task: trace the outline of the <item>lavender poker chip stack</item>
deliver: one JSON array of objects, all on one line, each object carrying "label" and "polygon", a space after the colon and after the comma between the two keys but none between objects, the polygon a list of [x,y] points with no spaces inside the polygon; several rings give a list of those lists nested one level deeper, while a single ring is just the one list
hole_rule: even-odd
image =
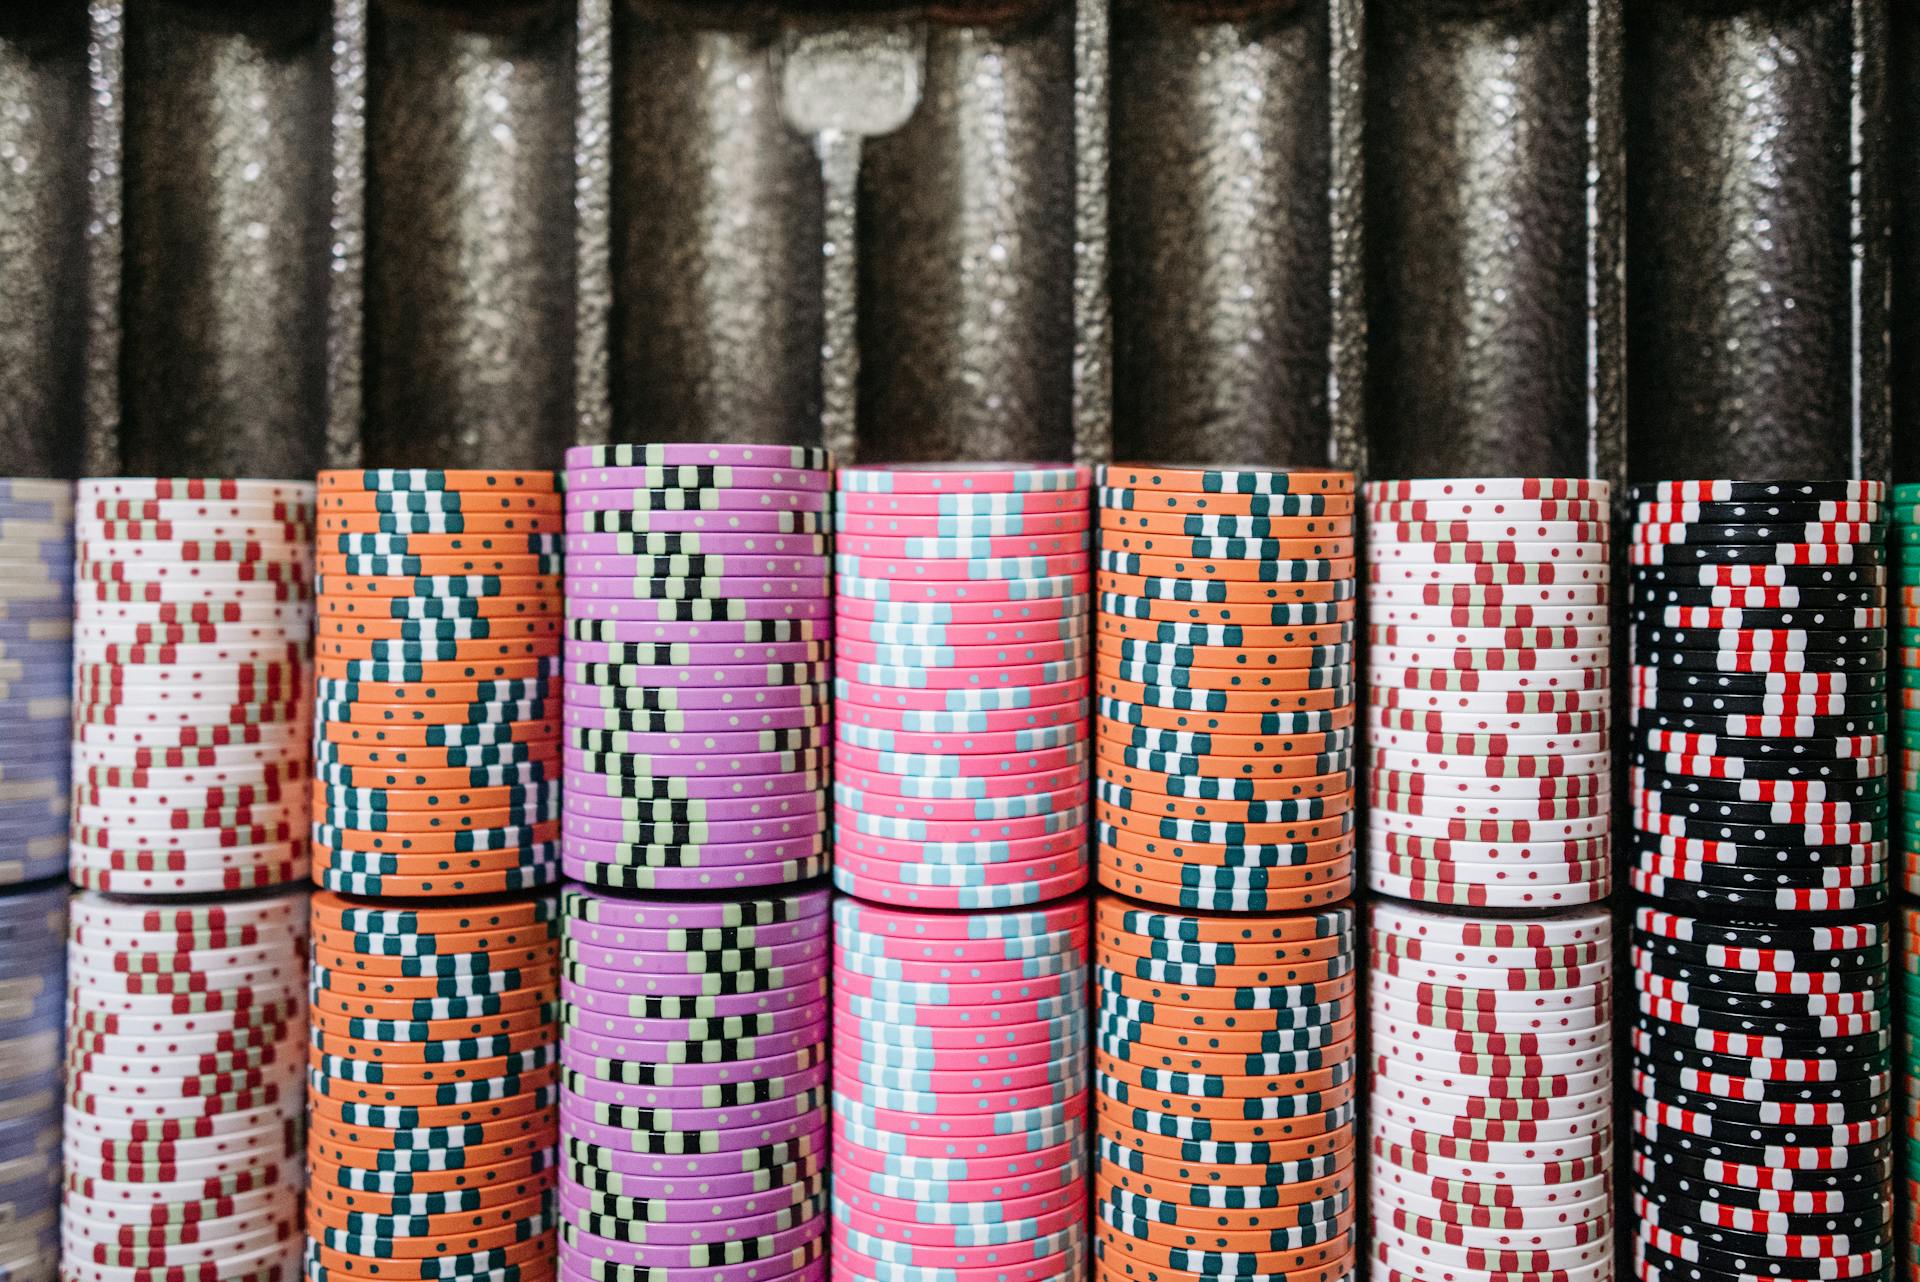
[{"label": "lavender poker chip stack", "polygon": [[19,885],[66,875],[71,777],[69,738],[71,710],[74,548],[74,492],[71,482],[22,478],[0,478],[0,896]]},{"label": "lavender poker chip stack", "polygon": [[579,884],[564,896],[561,1259],[563,1282],[615,1282],[628,1277],[714,1282],[813,1282],[824,1277],[827,993],[830,947],[826,890],[799,887],[827,870],[831,630],[828,457],[822,451],[774,446],[665,445],[576,448],[568,452],[563,873]]},{"label": "lavender poker chip stack", "polygon": [[52,1282],[58,1268],[62,1120],[61,1077],[67,889],[62,881],[44,887],[0,895],[0,1282]]},{"label": "lavender poker chip stack", "polygon": [[825,1277],[829,929],[827,890],[820,888],[700,899],[644,900],[573,888],[565,893],[560,1200],[562,1282],[614,1282],[623,1277],[731,1282],[820,1282]]},{"label": "lavender poker chip stack", "polygon": [[832,617],[828,523],[831,483],[825,452],[793,447],[678,445],[579,447],[567,453],[564,874],[608,891],[712,893],[792,884],[822,873],[828,863],[825,788],[829,778],[829,691]]}]

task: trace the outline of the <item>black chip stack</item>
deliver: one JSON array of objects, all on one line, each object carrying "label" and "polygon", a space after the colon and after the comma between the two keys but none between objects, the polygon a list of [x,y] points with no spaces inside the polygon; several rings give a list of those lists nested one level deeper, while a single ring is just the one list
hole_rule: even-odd
[{"label": "black chip stack", "polygon": [[1639,486],[1632,552],[1633,854],[1635,986],[1633,1188],[1636,1275],[1644,1282],[1707,1282],[1880,1277],[1891,1272],[1893,1253],[1887,703],[1885,486],[1867,481],[1769,482],[1696,481]]}]

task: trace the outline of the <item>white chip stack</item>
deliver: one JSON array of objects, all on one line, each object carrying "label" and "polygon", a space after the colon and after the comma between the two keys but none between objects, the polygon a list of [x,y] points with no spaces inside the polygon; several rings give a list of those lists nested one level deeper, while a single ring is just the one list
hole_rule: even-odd
[{"label": "white chip stack", "polygon": [[72,879],[80,886],[126,895],[194,895],[265,889],[306,877],[314,486],[308,482],[88,479],[79,483],[74,681]]},{"label": "white chip stack", "polygon": [[1381,896],[1370,912],[1371,1194],[1375,1276],[1456,1282],[1551,1276],[1562,1282],[1611,1282],[1614,1271],[1612,1124],[1613,1095],[1611,867],[1611,533],[1608,485],[1576,477],[1388,481],[1368,485],[1368,885]]},{"label": "white chip stack", "polygon": [[305,965],[308,898],[303,889],[185,906],[152,906],[83,890],[72,898],[68,966],[70,1005],[61,1276],[69,1282],[133,1282],[170,1277],[257,1282],[298,1277],[304,1240],[299,1211],[304,1171]]},{"label": "white chip stack", "polygon": [[137,1282],[190,1275],[200,1282],[266,1282],[294,1277],[301,1268],[307,904],[314,485],[302,482],[96,478],[77,485],[70,879],[85,889],[73,898],[67,961],[68,1019],[60,1273],[65,1282]]}]

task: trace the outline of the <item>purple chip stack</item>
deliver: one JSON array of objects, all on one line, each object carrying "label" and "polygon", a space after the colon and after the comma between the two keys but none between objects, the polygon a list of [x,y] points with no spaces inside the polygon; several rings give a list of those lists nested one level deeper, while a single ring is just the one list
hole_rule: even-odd
[{"label": "purple chip stack", "polygon": [[827,869],[831,632],[828,459],[823,451],[784,447],[686,445],[583,447],[568,452],[563,873],[577,883],[564,902],[561,1268],[568,1282],[602,1282],[612,1266],[645,1267],[653,1279],[700,1276],[701,1282],[809,1282],[824,1275],[828,923],[826,891],[808,885]]}]

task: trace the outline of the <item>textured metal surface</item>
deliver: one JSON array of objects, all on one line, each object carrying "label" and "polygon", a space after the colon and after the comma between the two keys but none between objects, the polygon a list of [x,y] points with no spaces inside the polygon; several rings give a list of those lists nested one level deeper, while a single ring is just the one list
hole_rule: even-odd
[{"label": "textured metal surface", "polygon": [[1852,259],[1850,251],[1850,12],[1840,0],[1737,7],[1680,0],[1652,0],[1629,11],[1627,25],[1628,275],[1630,469],[1635,477],[1687,477],[1745,472],[1790,476],[1846,474],[1852,464]]},{"label": "textured metal surface", "polygon": [[[1107,453],[1114,438],[1152,455],[1319,452],[1313,431],[1274,445],[1279,414],[1318,416],[1333,457],[1376,472],[1486,466],[1582,470],[1573,420],[1585,417],[1589,467],[1636,473],[1877,470],[1897,442],[1902,475],[1920,473],[1914,421],[1919,182],[1910,156],[1920,58],[1914,9],[1874,0],[1651,0],[1623,20],[1618,0],[1588,0],[1584,20],[1562,0],[1374,0],[983,0],[814,4],[709,0],[466,0],[89,0],[84,70],[91,107],[60,172],[84,174],[85,215],[7,205],[0,306],[71,299],[79,266],[31,234],[35,218],[82,225],[84,339],[44,342],[72,319],[8,325],[2,340],[16,388],[0,443],[28,471],[84,440],[87,467],[116,467],[130,451],[179,460],[146,425],[193,418],[187,395],[134,404],[169,354],[121,342],[136,309],[236,343],[242,333],[203,321],[244,268],[227,265],[169,312],[131,265],[151,252],[122,242],[122,188],[142,202],[161,127],[131,114],[207,102],[206,84],[137,100],[154,77],[190,78],[192,40],[132,49],[135,71],[122,75],[123,46],[156,21],[228,34],[285,31],[327,4],[332,28],[312,37],[335,82],[328,182],[327,459],[395,461],[550,461],[568,438],[621,435],[756,434],[791,412],[755,375],[711,375],[719,360],[795,367],[813,312],[731,314],[698,292],[818,266],[804,232],[817,187],[745,188],[769,238],[672,290],[693,309],[653,328],[668,355],[692,353],[678,393],[695,412],[626,411],[656,393],[660,347],[637,343],[655,282],[612,271],[650,222],[688,216],[662,191],[631,220],[612,214],[626,145],[614,120],[645,87],[629,84],[636,14],[780,36],[926,24],[928,98],[901,133],[870,148],[858,193],[859,444],[866,458]],[[1153,298],[1130,282],[1192,268],[1191,243],[1235,244],[1204,219],[1264,195],[1196,189],[1150,240],[1173,256],[1139,262],[1141,223],[1117,220],[1136,138],[1157,157],[1241,112],[1261,166],[1298,154],[1299,95],[1269,116],[1273,41],[1323,29],[1325,127],[1325,187],[1290,194],[1326,204],[1325,278],[1312,290],[1263,261],[1244,268],[1247,297],[1326,313],[1326,378],[1280,398],[1289,365],[1247,357],[1272,336],[1257,324],[1176,329],[1205,289]],[[0,148],[45,125],[29,107],[63,10],[53,1],[0,12]],[[811,140],[777,128],[762,97],[672,164],[692,182],[735,181],[743,170],[720,153],[742,136],[766,144],[752,159],[818,178]],[[244,458],[303,447],[273,412],[237,416],[238,425],[185,426],[185,456]],[[1585,253],[1564,270],[1568,172],[1557,145],[1578,105],[1587,143]],[[54,378],[16,371],[84,353],[83,431],[56,415],[20,444]],[[189,230],[253,196],[179,181]],[[1113,348],[1138,323],[1162,354],[1186,337],[1186,361],[1144,370]],[[1186,60],[1139,48],[1135,35],[1183,30]],[[1116,379],[1132,405],[1172,405],[1113,425]],[[35,182],[0,189],[0,202],[33,202],[59,187]],[[263,367],[281,394],[296,338]],[[1561,328],[1576,279],[1585,290],[1577,335]],[[1479,213],[1524,211],[1515,241]],[[1506,278],[1527,310],[1488,314]],[[53,173],[17,149],[9,173]],[[1891,358],[1879,308],[1895,306]],[[1269,168],[1230,171],[1259,188]],[[194,394],[223,380],[202,368]]]},{"label": "textured metal surface", "polygon": [[860,191],[861,457],[871,460],[1066,458],[1073,452],[1072,399],[1074,184],[1073,12],[1066,0],[1049,0],[999,25],[929,27],[924,102],[905,128],[865,146]]},{"label": "textured metal surface", "polygon": [[612,110],[611,231],[613,301],[610,337],[612,432],[614,440],[704,439],[779,442],[816,442],[820,415],[822,204],[820,166],[807,139],[788,128],[779,109],[781,85],[774,59],[780,25],[763,13],[734,21],[732,4],[691,5],[615,0]]},{"label": "textured metal surface", "polygon": [[1372,466],[1382,476],[1506,474],[1581,475],[1588,469],[1587,220],[1588,100],[1567,87],[1587,84],[1587,14],[1581,0],[1553,0],[1527,5],[1381,0],[1371,22],[1367,151],[1370,338],[1369,418]]},{"label": "textured metal surface", "polygon": [[1330,344],[1330,15],[1327,6],[1283,0],[1238,7],[1229,19],[1183,0],[1116,0],[1113,11],[1111,275],[1113,292],[1115,455],[1123,458],[1318,462],[1327,454]]},{"label": "textured metal surface", "polygon": [[121,462],[129,473],[309,476],[319,461],[324,432],[326,231],[329,177],[327,11],[318,0],[266,7],[136,0],[127,9],[125,148]]},{"label": "textured metal surface", "polygon": [[572,433],[575,245],[572,222],[574,114],[572,5],[561,1],[480,5],[374,0],[369,33],[364,441],[369,465],[554,466]]},{"label": "textured metal surface", "polygon": [[1892,6],[1888,64],[1888,137],[1901,145],[1889,147],[1886,154],[1892,199],[1892,249],[1893,279],[1891,323],[1892,353],[1893,476],[1899,481],[1920,481],[1920,149],[1913,144],[1920,135],[1920,6],[1905,4]]},{"label": "textured metal surface", "polygon": [[0,386],[0,475],[70,475],[79,463],[84,372],[85,292],[86,154],[79,145],[87,130],[86,9],[76,0],[33,7],[11,7],[0,15]]}]

